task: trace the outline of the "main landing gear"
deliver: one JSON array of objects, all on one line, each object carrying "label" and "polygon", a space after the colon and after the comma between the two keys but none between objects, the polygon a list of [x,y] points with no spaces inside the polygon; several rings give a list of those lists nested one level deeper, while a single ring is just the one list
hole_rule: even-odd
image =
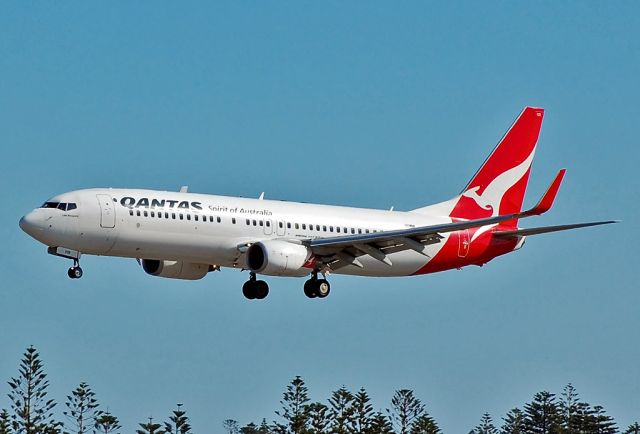
[{"label": "main landing gear", "polygon": [[74,259],[74,265],[70,268],[68,270],[68,276],[73,279],[77,279],[81,278],[83,274],[83,270],[82,269],[79,265],[79,261],[76,259]]},{"label": "main landing gear", "polygon": [[264,299],[268,295],[269,291],[268,285],[265,281],[261,280],[256,280],[256,274],[253,272],[250,273],[250,278],[243,286],[242,291],[244,296],[248,299]]},{"label": "main landing gear", "polygon": [[304,291],[305,295],[309,298],[324,298],[328,296],[330,292],[330,286],[329,282],[325,279],[318,279],[317,271],[313,271],[310,279],[305,282],[304,287]]}]

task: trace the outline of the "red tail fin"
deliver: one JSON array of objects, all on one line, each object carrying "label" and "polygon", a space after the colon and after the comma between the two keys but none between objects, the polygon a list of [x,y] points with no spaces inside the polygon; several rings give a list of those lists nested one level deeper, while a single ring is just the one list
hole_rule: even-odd
[{"label": "red tail fin", "polygon": [[[526,107],[469,183],[461,194],[450,216],[458,218],[473,219],[515,213],[521,211],[526,188],[544,113],[544,109],[538,108]],[[508,224],[515,225],[515,220]]]}]

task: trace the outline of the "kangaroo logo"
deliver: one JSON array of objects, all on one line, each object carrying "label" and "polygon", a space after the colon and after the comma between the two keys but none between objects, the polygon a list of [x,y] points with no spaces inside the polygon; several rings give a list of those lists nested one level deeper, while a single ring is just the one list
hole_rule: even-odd
[{"label": "kangaroo logo", "polygon": [[[535,146],[531,153],[523,162],[495,177],[485,189],[482,194],[478,194],[479,186],[472,187],[465,191],[462,196],[472,199],[481,209],[493,211],[491,217],[498,216],[500,211],[500,205],[506,192],[522,179],[531,165],[535,152]],[[485,232],[495,225],[489,225],[480,228],[474,234],[471,241],[475,240],[478,236]]]}]

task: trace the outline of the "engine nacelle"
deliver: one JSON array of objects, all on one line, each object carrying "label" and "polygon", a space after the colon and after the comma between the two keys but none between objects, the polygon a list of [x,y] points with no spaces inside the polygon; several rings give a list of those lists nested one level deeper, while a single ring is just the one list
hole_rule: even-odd
[{"label": "engine nacelle", "polygon": [[204,264],[192,263],[180,261],[160,260],[155,260],[143,259],[141,263],[143,270],[150,275],[167,278],[190,280],[196,280],[201,279],[209,272],[209,264]]},{"label": "engine nacelle", "polygon": [[311,257],[312,253],[308,247],[302,245],[280,240],[268,240],[266,241],[258,242],[250,246],[246,253],[247,267],[252,271],[266,275],[279,276],[304,276],[309,274],[310,270],[303,267]]}]

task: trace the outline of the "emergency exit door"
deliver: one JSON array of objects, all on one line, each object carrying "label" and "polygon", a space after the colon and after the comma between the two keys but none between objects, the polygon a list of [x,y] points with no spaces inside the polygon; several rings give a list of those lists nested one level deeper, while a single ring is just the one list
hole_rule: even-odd
[{"label": "emergency exit door", "polygon": [[113,199],[110,195],[102,194],[98,194],[97,197],[99,204],[101,212],[100,225],[103,228],[115,228],[115,211]]}]

